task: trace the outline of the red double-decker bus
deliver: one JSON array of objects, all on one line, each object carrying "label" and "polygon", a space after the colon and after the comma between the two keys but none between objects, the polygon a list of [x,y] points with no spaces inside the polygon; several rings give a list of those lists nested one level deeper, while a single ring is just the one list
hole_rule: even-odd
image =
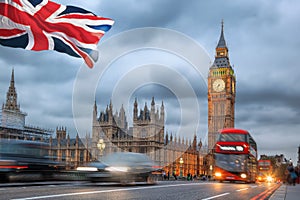
[{"label": "red double-decker bus", "polygon": [[256,181],[257,171],[257,145],[255,141],[248,131],[240,129],[228,128],[229,129],[224,129],[219,132],[219,136],[216,143],[214,150],[214,159],[215,163],[214,172],[214,178],[220,182],[225,181],[241,181],[249,183]]},{"label": "red double-decker bus", "polygon": [[257,180],[263,182],[272,182],[273,180],[273,171],[271,163],[271,160],[267,160],[261,159],[259,160],[258,161],[258,173]]}]

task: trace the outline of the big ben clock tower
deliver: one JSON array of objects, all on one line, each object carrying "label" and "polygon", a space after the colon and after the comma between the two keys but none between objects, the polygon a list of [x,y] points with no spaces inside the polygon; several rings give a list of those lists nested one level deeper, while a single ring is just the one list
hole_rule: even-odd
[{"label": "big ben clock tower", "polygon": [[225,128],[233,128],[234,124],[235,90],[236,81],[234,71],[230,64],[227,45],[226,44],[223,31],[224,26],[222,21],[221,33],[219,41],[216,48],[216,53],[214,62],[212,66],[210,67],[208,77],[208,146],[209,150],[212,150],[215,144],[218,134],[218,130]]}]

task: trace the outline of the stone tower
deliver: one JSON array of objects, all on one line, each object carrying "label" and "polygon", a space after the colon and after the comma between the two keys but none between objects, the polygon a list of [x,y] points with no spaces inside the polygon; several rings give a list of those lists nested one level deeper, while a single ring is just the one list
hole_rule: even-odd
[{"label": "stone tower", "polygon": [[10,83],[9,89],[8,89],[6,97],[6,102],[3,106],[3,109],[13,111],[15,111],[19,112],[20,111],[20,107],[17,103],[17,95],[15,87],[14,74],[14,70],[12,70],[11,78]]},{"label": "stone tower", "polygon": [[218,135],[218,130],[225,128],[233,128],[235,119],[234,115],[235,101],[235,91],[236,81],[234,71],[230,63],[229,58],[228,49],[225,41],[224,34],[224,25],[222,20],[221,33],[220,38],[218,43],[216,49],[215,59],[213,65],[210,67],[208,77],[208,146],[209,150],[213,149]]},{"label": "stone tower", "polygon": [[2,113],[1,111],[0,116],[1,122],[0,120],[0,125],[7,128],[11,128],[23,130],[25,125],[25,118],[27,114],[23,112],[20,110],[20,106],[17,102],[17,93],[15,87],[14,74],[14,70],[12,70],[10,85],[6,95],[6,100],[5,104],[2,105]]}]

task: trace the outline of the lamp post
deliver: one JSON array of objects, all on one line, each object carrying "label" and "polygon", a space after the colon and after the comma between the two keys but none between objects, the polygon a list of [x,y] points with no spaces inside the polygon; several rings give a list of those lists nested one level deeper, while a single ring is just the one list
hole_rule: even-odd
[{"label": "lamp post", "polygon": [[209,168],[210,172],[209,173],[209,177],[208,177],[210,181],[212,179],[213,173],[213,165],[210,165]]},{"label": "lamp post", "polygon": [[99,160],[101,160],[102,155],[103,157],[103,152],[105,148],[105,144],[103,139],[99,139],[98,144],[97,142],[97,146],[100,152],[100,155]]},{"label": "lamp post", "polygon": [[182,156],[179,161],[180,165],[180,178],[184,177],[183,176],[182,166],[184,162]]}]

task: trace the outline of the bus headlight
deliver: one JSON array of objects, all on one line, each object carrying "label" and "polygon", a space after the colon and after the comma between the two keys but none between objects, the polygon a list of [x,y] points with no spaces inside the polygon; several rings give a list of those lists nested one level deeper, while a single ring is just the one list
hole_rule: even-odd
[{"label": "bus headlight", "polygon": [[242,177],[240,178],[246,178],[248,176],[244,173],[243,172],[240,176]]},{"label": "bus headlight", "polygon": [[216,172],[215,175],[217,177],[221,177],[223,175],[219,172]]}]

